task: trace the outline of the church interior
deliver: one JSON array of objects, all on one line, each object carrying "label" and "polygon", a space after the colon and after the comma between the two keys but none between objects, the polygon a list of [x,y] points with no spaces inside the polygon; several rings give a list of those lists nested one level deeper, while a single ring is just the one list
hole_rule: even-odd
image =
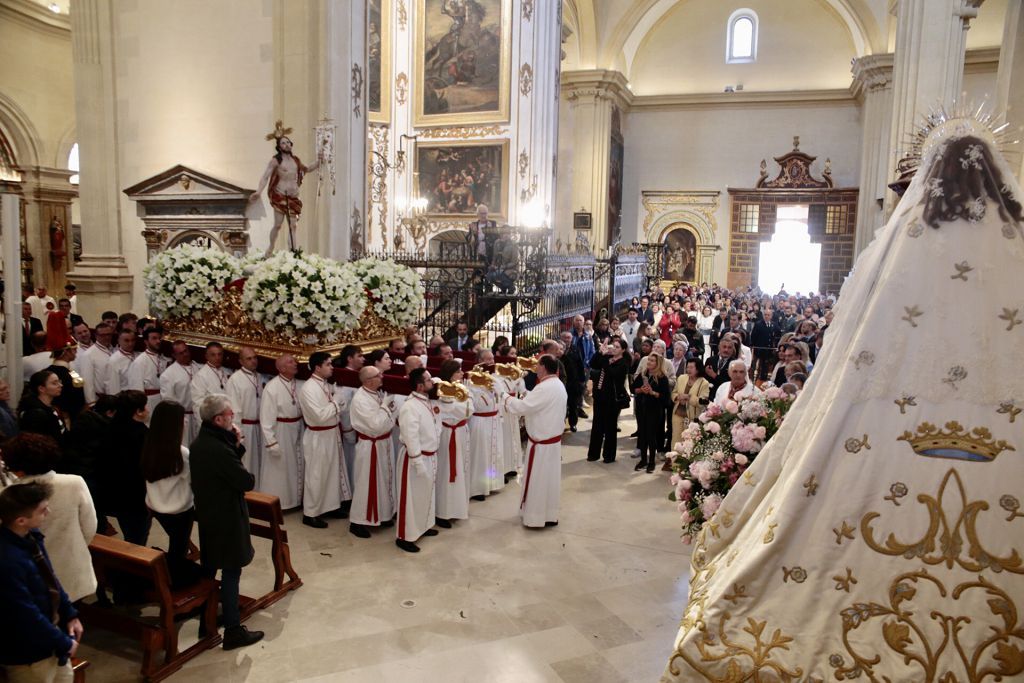
[{"label": "church interior", "polygon": [[[227,350],[225,365],[241,374],[243,349],[256,348],[261,393],[286,356],[298,359],[299,377],[311,383],[315,352],[390,351],[380,395],[411,395],[402,362],[423,341],[422,366],[438,379],[437,345],[449,344],[467,377],[479,371],[537,377],[526,356],[568,353],[596,328],[561,441],[560,512],[546,530],[520,525],[537,438],[512,415],[517,461],[501,486],[413,556],[397,550],[393,531],[355,538],[346,520],[249,497],[249,517],[268,521],[241,582],[242,620],[264,639],[250,648],[224,650],[196,631],[200,608],[159,627],[171,600],[126,610],[141,626],[128,630],[122,611],[84,608],[75,680],[634,682],[642,681],[1011,680],[1024,675],[1024,634],[1014,620],[1023,585],[986,583],[1022,572],[1007,525],[992,549],[949,532],[985,557],[973,575],[1004,608],[976,599],[959,619],[1000,611],[1007,623],[972,663],[943,664],[953,647],[918,656],[911,640],[929,641],[896,604],[878,640],[922,667],[904,669],[857,654],[866,626],[840,649],[770,633],[787,601],[780,593],[760,604],[757,550],[769,564],[771,523],[780,512],[779,541],[796,548],[783,496],[810,497],[826,466],[804,472],[770,444],[728,497],[680,540],[681,481],[689,475],[671,411],[662,405],[657,474],[634,473],[646,421],[633,385],[612,418],[612,461],[592,458],[604,372],[589,362],[623,326],[645,321],[646,298],[689,314],[704,342],[663,333],[665,363],[683,340],[667,386],[717,355],[707,344],[742,302],[754,336],[764,308],[813,307],[814,332],[851,345],[817,357],[776,440],[800,454],[829,423],[861,405],[838,389],[851,371],[898,373],[850,327],[857,314],[888,321],[865,291],[902,282],[902,244],[877,245],[890,226],[912,220],[906,198],[929,193],[915,169],[937,146],[922,139],[956,117],[993,123],[1003,197],[1015,196],[1024,166],[1024,2],[1020,0],[28,0],[0,0],[0,247],[4,312],[3,374],[12,410],[30,383],[32,333],[46,332],[62,292],[75,303],[66,323],[83,357],[110,311],[160,324],[165,357],[180,340],[198,362],[210,342]],[[899,414],[946,425],[941,448],[966,448],[1019,484],[1024,471],[1008,462],[1023,451],[1020,378],[993,378],[988,391],[967,385],[983,371],[943,362],[940,387],[894,388]],[[291,271],[315,266],[318,291],[346,286],[358,297],[316,323],[284,319],[294,293],[259,297],[239,281],[273,289]],[[1020,278],[1001,270],[979,280],[984,300],[1016,291],[986,319],[1009,361],[1020,356]],[[909,283],[913,301],[891,288],[893,354],[937,354],[935,339],[915,348],[905,336],[929,324],[930,289]],[[826,572],[781,556],[775,592],[805,586],[850,596],[858,566],[844,554]],[[972,270],[1020,256],[1024,237],[1009,200],[999,250],[941,265],[941,284],[968,282]],[[883,482],[895,508],[929,492],[935,520],[948,482],[969,499],[976,461],[942,478]],[[224,274],[211,295],[184,302],[181,258],[208,253]],[[881,457],[882,437],[851,422],[837,450]],[[988,332],[968,326],[975,305],[953,298],[941,319],[974,343]],[[874,539],[854,506],[838,526],[834,547]],[[779,360],[776,335],[767,349],[743,339],[764,374]],[[1018,516],[1012,485],[981,506]],[[92,551],[100,584],[128,566]],[[912,579],[918,589],[954,560],[949,551]],[[365,377],[342,362],[332,381],[358,389]],[[147,546],[168,550],[170,533],[154,522]],[[463,325],[491,358],[463,350]],[[745,650],[729,609],[759,645]],[[657,354],[630,336],[626,357]],[[842,482],[833,479],[815,497],[841,496]],[[396,466],[409,445],[394,425]],[[514,402],[533,393],[509,380]],[[880,401],[884,376],[862,398]],[[920,519],[912,518],[895,535],[911,537]],[[805,416],[812,399],[834,411]],[[734,369],[724,356],[716,389]],[[750,386],[763,383],[748,357]],[[131,347],[146,354],[147,329]],[[137,387],[157,402],[165,389]]]}]

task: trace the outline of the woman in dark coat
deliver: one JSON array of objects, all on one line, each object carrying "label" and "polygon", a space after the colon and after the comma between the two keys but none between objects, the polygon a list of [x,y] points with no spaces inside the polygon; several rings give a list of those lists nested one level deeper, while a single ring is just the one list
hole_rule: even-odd
[{"label": "woman in dark coat", "polygon": [[141,470],[141,454],[148,430],[145,422],[148,417],[147,399],[143,391],[127,390],[118,394],[116,412],[111,422],[111,438],[109,448],[109,455],[97,464],[103,498],[109,506],[106,512],[115,516],[125,541],[143,546],[147,544],[151,523],[151,518],[145,502],[146,494],[145,480]]},{"label": "woman in dark coat", "polygon": [[640,461],[635,467],[636,472],[644,468],[649,473],[653,473],[658,450],[663,446],[665,438],[666,410],[670,400],[670,387],[669,382],[663,371],[663,357],[655,352],[646,357],[646,372],[638,375],[634,381],[633,388],[637,404],[638,424],[638,448],[640,452]]},{"label": "woman in dark coat", "polygon": [[607,344],[601,344],[591,360],[590,366],[592,370],[594,415],[588,452],[588,461],[595,461],[602,457],[605,463],[614,462],[616,455],[617,425],[622,402],[626,397],[625,382],[629,367],[626,342],[617,336]]},{"label": "woman in dark coat", "polygon": [[240,625],[239,600],[239,585],[242,569],[252,561],[254,551],[251,543],[248,512],[244,494],[255,487],[255,477],[245,469],[241,459],[246,449],[240,442],[240,432],[233,422],[234,414],[230,401],[225,395],[212,394],[204,398],[199,407],[202,426],[190,449],[191,484],[194,496],[195,515],[199,530],[201,563],[204,570],[211,577],[221,570],[221,598],[225,628],[223,646],[225,651],[255,643],[263,637],[263,632],[249,630]]},{"label": "woman in dark coat", "polygon": [[56,374],[49,370],[41,370],[31,375],[18,407],[18,417],[21,431],[35,433],[50,437],[63,449],[67,427],[55,404],[56,399],[61,395],[62,385]]}]

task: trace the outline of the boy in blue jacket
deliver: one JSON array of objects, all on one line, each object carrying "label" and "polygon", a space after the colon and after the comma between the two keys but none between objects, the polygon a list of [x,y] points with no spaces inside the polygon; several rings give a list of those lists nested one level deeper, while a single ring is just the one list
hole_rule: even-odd
[{"label": "boy in blue jacket", "polygon": [[49,513],[48,503],[53,488],[47,483],[33,482],[12,485],[0,491],[0,523],[0,596],[0,665],[5,671],[10,683],[72,681],[73,675],[69,660],[76,652],[83,630],[76,611],[55,575],[43,543],[43,535],[37,530]]}]

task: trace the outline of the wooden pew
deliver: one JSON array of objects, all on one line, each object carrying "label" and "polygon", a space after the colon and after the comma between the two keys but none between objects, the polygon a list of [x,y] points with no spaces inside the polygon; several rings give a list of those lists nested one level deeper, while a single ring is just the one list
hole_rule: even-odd
[{"label": "wooden pew", "polygon": [[[271,540],[272,544],[271,551],[275,577],[273,590],[258,598],[240,596],[241,619],[244,621],[255,612],[275,603],[288,593],[300,587],[303,583],[291,564],[287,533],[283,527],[284,523],[279,497],[259,492],[247,492],[245,496],[250,518],[250,533],[254,536]],[[284,581],[287,574],[288,580]]]},{"label": "wooden pew", "polygon": [[73,683],[86,683],[86,675],[85,671],[90,665],[89,661],[75,658],[71,658],[71,663],[73,675]]},{"label": "wooden pew", "polygon": [[[163,551],[135,545],[116,538],[97,535],[89,545],[98,584],[96,602],[81,602],[78,607],[83,622],[89,627],[101,628],[140,639],[143,651],[142,676],[146,681],[159,681],[179,670],[185,662],[222,642],[216,624],[219,596],[216,582],[211,579],[201,578],[195,585],[172,591],[166,556]],[[155,617],[136,616],[110,604],[105,594],[117,574],[137,577],[145,583],[144,602],[158,605],[159,615]],[[201,609],[207,635],[184,651],[178,652],[178,621]],[[165,652],[162,665],[156,661],[157,651]]]}]

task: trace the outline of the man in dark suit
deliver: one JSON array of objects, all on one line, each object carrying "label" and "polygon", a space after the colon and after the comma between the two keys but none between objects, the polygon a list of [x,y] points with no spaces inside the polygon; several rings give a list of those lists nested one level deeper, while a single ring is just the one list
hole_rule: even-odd
[{"label": "man in dark suit", "polygon": [[643,296],[640,303],[640,307],[638,311],[638,320],[641,322],[646,322],[652,326],[654,323],[654,315],[652,310],[650,307],[650,300],[648,296]]},{"label": "man in dark suit", "polygon": [[263,638],[263,631],[250,631],[240,624],[239,585],[242,569],[252,561],[254,554],[251,538],[245,493],[254,489],[255,477],[244,468],[241,459],[246,449],[241,443],[241,432],[234,423],[234,412],[229,398],[223,394],[209,394],[199,403],[199,412],[202,424],[199,434],[191,444],[189,460],[196,518],[199,527],[201,563],[205,573],[212,577],[221,569],[220,593],[225,629],[222,648],[229,650],[253,644]]},{"label": "man in dark suit", "polygon": [[774,310],[766,307],[763,312],[763,318],[754,324],[751,334],[751,346],[754,353],[757,379],[766,380],[770,369],[774,364],[775,350],[782,334],[781,328],[774,318]]},{"label": "man in dark suit", "polygon": [[73,329],[77,325],[84,322],[83,317],[72,312],[72,307],[70,299],[66,298],[61,298],[58,302],[58,310],[64,313],[65,317],[71,321],[70,325],[70,329]]},{"label": "man in dark suit", "polygon": [[32,317],[32,309],[31,304],[22,303],[22,355],[26,356],[30,355],[34,352],[31,342],[32,333],[43,332],[43,327],[41,322],[38,318]]},{"label": "man in dark suit", "polygon": [[463,351],[465,344],[472,339],[468,331],[468,324],[464,321],[459,321],[456,326],[456,336],[455,336],[448,340],[448,345],[455,351]]}]

